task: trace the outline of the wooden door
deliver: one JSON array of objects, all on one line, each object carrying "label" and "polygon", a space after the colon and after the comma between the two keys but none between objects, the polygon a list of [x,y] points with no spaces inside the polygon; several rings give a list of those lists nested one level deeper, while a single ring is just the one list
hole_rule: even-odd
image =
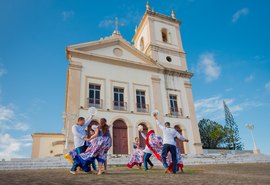
[{"label": "wooden door", "polygon": [[116,120],[113,124],[113,153],[116,154],[128,154],[128,140],[127,127],[124,121],[120,120]]},{"label": "wooden door", "polygon": [[[176,144],[179,149],[181,153],[181,154],[185,154],[184,145],[183,141],[182,141],[178,139],[176,139]],[[174,128],[182,135],[182,128],[181,130],[180,126],[176,125]]]},{"label": "wooden door", "polygon": [[[143,148],[145,148],[146,143],[145,145],[145,139],[142,137],[140,132],[137,134],[139,134],[140,146]],[[143,123],[140,124],[138,124],[143,126],[143,132],[145,136],[147,136],[148,130],[147,126]]]}]

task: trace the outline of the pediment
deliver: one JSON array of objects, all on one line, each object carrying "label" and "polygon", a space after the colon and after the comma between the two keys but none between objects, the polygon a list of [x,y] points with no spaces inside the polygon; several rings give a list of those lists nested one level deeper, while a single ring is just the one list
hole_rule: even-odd
[{"label": "pediment", "polygon": [[106,58],[111,58],[115,60],[119,59],[118,60],[131,62],[139,64],[144,64],[157,67],[161,67],[158,64],[149,57],[134,47],[120,36],[112,36],[107,38],[92,42],[85,43],[69,46],[67,48],[68,51],[78,52],[82,54],[89,55],[93,55]]}]

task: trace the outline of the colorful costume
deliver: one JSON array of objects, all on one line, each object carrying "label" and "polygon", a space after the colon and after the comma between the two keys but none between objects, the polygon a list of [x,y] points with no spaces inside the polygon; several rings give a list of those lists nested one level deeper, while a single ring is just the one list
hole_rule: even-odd
[{"label": "colorful costume", "polygon": [[[161,163],[162,161],[161,155],[162,151],[163,143],[163,139],[159,136],[155,134],[154,130],[152,130],[148,132],[146,139],[146,144],[156,157]],[[181,156],[181,152],[180,154],[178,147],[177,150],[177,156],[178,164],[177,166],[179,171],[179,168],[183,168],[183,164]],[[172,154],[168,153],[167,158],[167,163],[171,165],[169,165],[169,169],[172,173],[172,164],[171,155]]]},{"label": "colorful costume", "polygon": [[[143,160],[144,152],[136,146],[135,142],[133,145],[133,149],[134,149],[131,155],[130,161],[129,161],[127,165],[130,169],[131,168],[135,165],[137,165],[137,166],[142,164],[143,162]],[[138,146],[138,143],[137,144]]]},{"label": "colorful costume", "polygon": [[[152,152],[147,145],[145,145],[145,149],[143,150],[144,154],[144,170],[148,170],[148,163],[151,167],[152,169],[154,165],[153,164],[150,159],[151,155],[152,157]],[[141,131],[141,135],[146,141],[146,137],[144,133],[142,132]]]},{"label": "colorful costume", "polygon": [[101,130],[99,130],[98,136],[94,139],[91,142],[91,143],[90,147],[87,148],[85,152],[78,155],[76,151],[74,151],[74,150],[69,153],[72,158],[77,166],[81,166],[81,167],[85,172],[89,172],[90,171],[89,164],[91,164],[96,158],[98,162],[103,163],[107,160],[107,155],[108,151],[112,145],[111,138],[109,130],[103,135]]}]

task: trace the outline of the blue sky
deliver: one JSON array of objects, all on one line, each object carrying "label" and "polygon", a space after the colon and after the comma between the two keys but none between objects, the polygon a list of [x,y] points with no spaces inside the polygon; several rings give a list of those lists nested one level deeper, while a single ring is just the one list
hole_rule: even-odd
[{"label": "blue sky", "polygon": [[[65,86],[67,63],[65,56],[65,46],[94,40],[110,35],[114,29],[113,20],[117,16],[121,24],[120,31],[126,40],[131,41],[135,27],[139,22],[145,10],[146,0],[119,0],[101,1],[79,0],[12,0],[6,1],[0,0],[0,139],[0,158],[19,157],[30,157],[31,151],[31,139],[30,134],[34,132],[60,132],[64,125],[60,114],[64,111]],[[258,146],[262,152],[270,154],[270,149],[268,141],[270,141],[270,126],[268,116],[270,112],[270,18],[269,10],[270,6],[270,1],[264,0],[257,1],[245,0],[203,0],[150,0],[151,7],[156,11],[170,16],[171,9],[175,10],[177,18],[182,21],[181,32],[184,48],[187,54],[187,61],[189,70],[195,73],[192,80],[194,97],[198,119],[205,117],[224,123],[222,100],[226,101],[233,113],[239,128],[241,137],[246,149],[252,149],[251,138],[244,124],[251,122],[256,125],[254,133]]]}]

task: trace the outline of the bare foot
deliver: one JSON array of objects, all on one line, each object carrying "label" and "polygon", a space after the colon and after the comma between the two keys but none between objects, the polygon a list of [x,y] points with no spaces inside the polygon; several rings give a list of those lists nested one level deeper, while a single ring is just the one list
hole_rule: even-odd
[{"label": "bare foot", "polygon": [[76,175],[76,172],[75,171],[71,171],[69,172],[73,175]]},{"label": "bare foot", "polygon": [[164,173],[168,173],[169,172],[169,168],[166,168],[164,172]]},{"label": "bare foot", "polygon": [[77,170],[82,171],[81,167],[79,166],[78,165]]}]

